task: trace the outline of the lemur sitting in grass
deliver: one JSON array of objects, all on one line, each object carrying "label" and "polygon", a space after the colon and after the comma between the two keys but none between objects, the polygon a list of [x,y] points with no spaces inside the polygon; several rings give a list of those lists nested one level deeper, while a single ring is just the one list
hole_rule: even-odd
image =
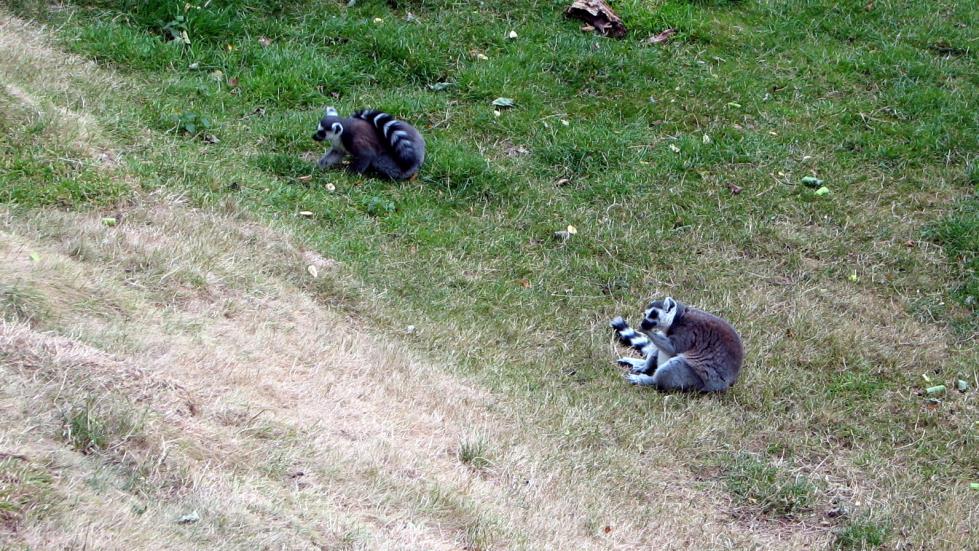
[{"label": "lemur sitting in grass", "polygon": [[318,167],[327,168],[335,165],[348,155],[352,157],[348,170],[358,173],[370,173],[397,180],[409,179],[415,176],[424,160],[426,143],[417,130],[410,125],[382,112],[374,110],[360,110],[348,118],[340,117],[334,107],[328,107],[312,139],[319,141],[330,141],[332,146],[318,162]]},{"label": "lemur sitting in grass", "polygon": [[737,332],[727,321],[668,298],[651,302],[646,310],[638,332],[633,329],[620,317],[613,318],[611,325],[621,341],[645,355],[643,360],[625,357],[619,359],[618,364],[632,368],[626,378],[631,384],[654,386],[661,390],[671,390],[713,392],[724,391],[736,383],[744,356],[743,345]]}]

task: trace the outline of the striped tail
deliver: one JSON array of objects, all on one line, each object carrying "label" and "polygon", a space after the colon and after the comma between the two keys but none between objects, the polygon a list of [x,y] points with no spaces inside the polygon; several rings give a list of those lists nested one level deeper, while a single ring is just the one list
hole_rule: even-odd
[{"label": "striped tail", "polygon": [[610,326],[616,331],[619,338],[623,343],[642,353],[645,358],[656,351],[655,347],[648,337],[634,330],[626,323],[622,317],[616,317],[610,322]]},{"label": "striped tail", "polygon": [[383,136],[391,151],[395,161],[403,168],[409,168],[417,164],[418,154],[410,132],[406,129],[407,125],[395,119],[390,115],[377,110],[364,109],[357,112],[352,116],[371,122]]}]

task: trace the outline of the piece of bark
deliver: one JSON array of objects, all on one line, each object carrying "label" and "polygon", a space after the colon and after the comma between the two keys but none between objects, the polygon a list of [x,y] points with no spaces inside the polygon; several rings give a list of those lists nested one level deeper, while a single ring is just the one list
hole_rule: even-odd
[{"label": "piece of bark", "polygon": [[668,28],[656,35],[651,36],[645,40],[650,44],[660,44],[668,42],[676,33],[676,29]]},{"label": "piece of bark", "polygon": [[584,20],[603,35],[618,38],[625,37],[627,30],[622,21],[603,0],[574,0],[573,4],[566,11],[567,16]]}]

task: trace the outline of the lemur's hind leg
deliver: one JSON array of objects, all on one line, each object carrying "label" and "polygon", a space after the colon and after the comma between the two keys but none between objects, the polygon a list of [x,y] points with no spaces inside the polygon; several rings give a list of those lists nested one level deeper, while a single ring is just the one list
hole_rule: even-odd
[{"label": "lemur's hind leg", "polygon": [[344,152],[335,148],[331,148],[320,158],[317,164],[321,168],[328,168],[337,164],[344,158],[345,154]]},{"label": "lemur's hind leg", "polygon": [[409,173],[400,167],[390,155],[382,154],[375,157],[372,161],[372,167],[374,171],[388,178],[396,180],[402,180],[416,175],[418,171]]},{"label": "lemur's hind leg", "polygon": [[348,166],[348,170],[356,173],[361,174],[365,173],[370,169],[373,159],[372,157],[355,157],[352,161]]},{"label": "lemur's hind leg", "polygon": [[657,370],[652,377],[652,382],[658,389],[666,391],[673,390],[704,390],[704,382],[690,366],[682,356],[677,356],[672,358]]}]

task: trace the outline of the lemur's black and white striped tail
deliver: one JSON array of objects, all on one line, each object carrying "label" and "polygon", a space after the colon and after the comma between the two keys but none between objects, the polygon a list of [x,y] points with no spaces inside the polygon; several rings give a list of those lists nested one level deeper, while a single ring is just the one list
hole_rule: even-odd
[{"label": "lemur's black and white striped tail", "polygon": [[417,164],[419,155],[412,138],[412,134],[405,123],[397,120],[389,114],[374,109],[364,109],[354,113],[354,117],[371,122],[382,136],[392,152],[392,156],[399,165],[405,168],[409,168]]},{"label": "lemur's black and white striped tail", "polygon": [[645,358],[656,350],[654,345],[647,336],[632,329],[622,317],[616,317],[610,323],[611,327],[616,331],[617,335],[622,342],[628,346],[642,353]]}]

